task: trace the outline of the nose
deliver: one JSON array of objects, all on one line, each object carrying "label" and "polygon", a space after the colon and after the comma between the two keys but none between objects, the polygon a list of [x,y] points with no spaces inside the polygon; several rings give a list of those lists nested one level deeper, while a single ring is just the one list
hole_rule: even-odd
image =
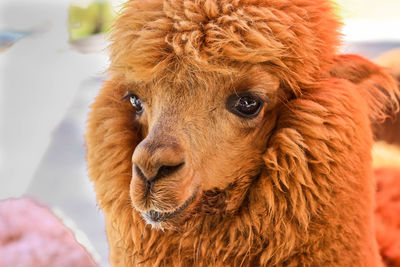
[{"label": "nose", "polygon": [[139,178],[146,182],[148,188],[152,186],[154,182],[162,178],[165,178],[174,174],[183,167],[185,163],[184,158],[184,152],[178,142],[173,138],[164,136],[159,140],[155,140],[151,138],[145,138],[136,148],[133,154],[132,159],[134,171]]}]

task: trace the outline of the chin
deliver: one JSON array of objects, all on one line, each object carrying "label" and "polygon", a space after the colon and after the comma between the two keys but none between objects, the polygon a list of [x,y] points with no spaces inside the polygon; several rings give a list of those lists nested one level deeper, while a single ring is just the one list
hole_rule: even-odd
[{"label": "chin", "polygon": [[164,211],[156,207],[152,207],[146,211],[135,209],[141,216],[144,220],[146,224],[151,225],[152,228],[157,229],[163,230],[168,229],[176,229],[183,225],[185,221],[191,218],[192,211],[196,205],[196,202],[198,202],[199,190],[200,189],[196,188],[191,196],[181,205],[173,209],[166,211]]}]

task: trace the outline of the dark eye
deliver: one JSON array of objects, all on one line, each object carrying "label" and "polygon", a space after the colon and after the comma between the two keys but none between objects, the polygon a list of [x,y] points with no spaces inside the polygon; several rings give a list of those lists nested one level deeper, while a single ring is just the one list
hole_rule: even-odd
[{"label": "dark eye", "polygon": [[227,109],[234,114],[245,118],[253,118],[257,116],[261,110],[263,105],[263,101],[256,96],[255,96],[251,94],[247,93],[245,94],[238,94],[240,95],[235,94],[228,97],[227,102]]},{"label": "dark eye", "polygon": [[128,93],[121,99],[124,100],[125,100],[129,98],[130,102],[135,109],[136,113],[139,115],[143,112],[144,108],[141,100],[137,95],[129,93]]}]

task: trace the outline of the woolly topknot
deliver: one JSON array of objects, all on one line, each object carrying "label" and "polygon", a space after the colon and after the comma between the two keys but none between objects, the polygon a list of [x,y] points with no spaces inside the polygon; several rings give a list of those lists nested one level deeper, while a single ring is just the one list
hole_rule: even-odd
[{"label": "woolly topknot", "polygon": [[308,84],[324,73],[326,65],[332,58],[335,53],[339,38],[338,30],[339,24],[334,14],[331,1],[325,0],[174,0],[132,0],[127,2],[122,15],[116,22],[112,36],[110,73],[124,73],[127,80],[142,81],[150,81],[155,77],[177,72],[202,70],[229,73],[234,72],[235,64],[265,64],[271,67],[271,71],[277,75],[282,82],[289,83],[292,89],[297,89],[303,84]]}]

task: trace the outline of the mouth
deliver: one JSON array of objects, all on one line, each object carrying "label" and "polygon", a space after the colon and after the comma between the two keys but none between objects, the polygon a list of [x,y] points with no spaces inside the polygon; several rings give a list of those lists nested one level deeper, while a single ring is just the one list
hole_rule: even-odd
[{"label": "mouth", "polygon": [[194,200],[197,194],[197,189],[194,194],[188,199],[186,200],[184,204],[179,207],[175,210],[170,212],[161,212],[153,210],[146,211],[141,213],[142,216],[148,224],[155,225],[156,225],[163,222],[173,218],[182,213]]}]

